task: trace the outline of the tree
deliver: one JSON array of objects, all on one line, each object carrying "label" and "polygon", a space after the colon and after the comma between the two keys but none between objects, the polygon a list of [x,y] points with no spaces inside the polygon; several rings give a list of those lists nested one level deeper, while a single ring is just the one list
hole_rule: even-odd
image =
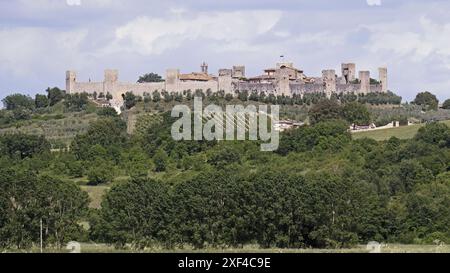
[{"label": "tree", "polygon": [[305,188],[305,179],[302,177],[293,177],[288,174],[274,171],[264,171],[254,176],[251,180],[251,184],[249,194],[255,196],[248,203],[240,206],[251,208],[254,207],[253,212],[248,216],[247,229],[254,234],[259,244],[264,248],[276,247],[287,248],[297,248],[306,247],[309,242],[305,241],[304,233],[309,223],[304,221],[305,208],[305,204],[308,200],[303,192]]},{"label": "tree", "polygon": [[304,152],[313,150],[317,145],[321,144],[321,149],[326,149],[330,148],[331,150],[338,151],[348,143],[350,142],[351,138],[347,124],[341,120],[330,120],[325,122],[321,122],[313,126],[306,126],[288,131],[281,136],[280,147],[276,152],[282,155],[286,155],[291,152]]},{"label": "tree", "polygon": [[255,196],[248,182],[240,179],[235,173],[221,170],[202,173],[193,179],[178,184],[175,188],[173,196],[174,204],[174,209],[173,224],[178,238],[177,241],[190,244],[199,249],[209,246],[215,247],[228,245],[229,246],[239,246],[251,241],[255,237],[253,234],[253,224],[256,219],[252,207],[252,200]]},{"label": "tree", "polygon": [[343,108],[342,109],[342,115],[345,120],[347,120],[350,124],[363,125],[369,125],[371,121],[371,118],[370,113],[366,106],[360,103],[355,102],[352,102],[345,104]]},{"label": "tree", "polygon": [[74,178],[79,178],[83,177],[84,173],[84,167],[81,161],[78,161],[74,160],[66,164],[66,173],[70,176]]},{"label": "tree", "polygon": [[158,172],[162,172],[166,171],[167,167],[168,160],[168,156],[166,152],[162,149],[159,149],[154,156],[153,159],[155,166],[155,171]]},{"label": "tree", "polygon": [[435,110],[437,110],[438,109],[439,101],[435,95],[427,91],[427,92],[418,93],[413,103],[414,104],[421,106],[424,111]]},{"label": "tree", "polygon": [[134,107],[137,103],[137,97],[131,92],[126,92],[123,96],[124,102],[124,106],[125,104],[126,109],[130,109]]},{"label": "tree", "polygon": [[450,129],[446,124],[440,123],[431,123],[433,124],[428,124],[420,129],[415,137],[416,140],[420,140],[430,144],[433,144],[445,147],[445,146],[450,147]]},{"label": "tree", "polygon": [[136,178],[131,181],[114,186],[107,194],[103,200],[100,212],[99,217],[92,222],[91,237],[98,241],[104,242],[122,247],[130,243],[134,248],[141,249],[147,246],[152,246],[160,242],[169,248],[172,244],[173,238],[171,230],[171,222],[173,219],[171,201],[168,184],[148,179]]},{"label": "tree", "polygon": [[79,112],[85,110],[89,102],[88,94],[86,93],[77,93],[73,94],[67,94],[64,103],[65,107],[71,111]]},{"label": "tree", "polygon": [[144,75],[139,77],[138,83],[153,82],[164,82],[164,80],[160,75],[153,73],[147,73],[149,74],[144,74]]},{"label": "tree", "polygon": [[445,109],[450,110],[450,99],[447,99],[443,104],[442,108]]},{"label": "tree", "polygon": [[37,177],[34,173],[18,169],[0,169],[0,247],[5,248],[29,248],[33,244],[37,245],[40,241],[40,223],[42,219],[43,241],[44,247],[50,245],[60,248],[66,243],[72,240],[79,240],[83,231],[79,223],[81,219],[87,211],[88,203],[88,195],[84,192],[75,184],[71,182],[58,180],[49,176]]},{"label": "tree", "polygon": [[410,160],[404,160],[398,165],[398,169],[396,171],[398,179],[392,179],[390,187],[393,193],[408,193],[412,191],[417,184],[421,184],[426,183],[434,179],[431,171],[423,167],[417,160],[412,159]]},{"label": "tree", "polygon": [[160,101],[161,100],[161,96],[160,92],[156,91],[154,91],[152,95],[153,101],[154,103],[155,101],[155,103]]},{"label": "tree", "polygon": [[56,87],[52,88],[48,87],[46,91],[48,95],[49,105],[52,106],[53,106],[64,99],[65,95],[65,92]]},{"label": "tree", "polygon": [[309,114],[311,124],[315,124],[320,122],[329,120],[338,119],[341,117],[341,107],[338,103],[338,102],[334,100],[322,99],[310,109]]},{"label": "tree", "polygon": [[99,116],[110,117],[117,117],[118,115],[117,111],[114,108],[110,107],[103,107],[98,110],[97,113]]},{"label": "tree", "polygon": [[93,165],[89,171],[88,174],[89,185],[95,186],[101,184],[106,184],[112,182],[114,175],[110,164],[101,160],[97,160],[93,162]]},{"label": "tree", "polygon": [[217,147],[217,149],[213,150],[208,161],[208,163],[219,168],[228,165],[236,163],[238,164],[241,163],[241,157],[239,151],[235,149],[231,146],[225,146],[223,147]]},{"label": "tree", "polygon": [[387,93],[379,93],[373,92],[366,94],[362,94],[358,96],[354,94],[341,94],[339,95],[341,102],[355,101],[356,100],[362,104],[383,105],[389,104],[400,105],[402,101],[402,97],[398,96],[392,92],[390,91],[385,92]]},{"label": "tree", "polygon": [[27,109],[22,107],[20,107],[13,110],[13,116],[15,120],[28,120],[30,119],[32,114],[32,110]]},{"label": "tree", "polygon": [[2,100],[4,105],[7,110],[12,110],[21,109],[32,110],[36,107],[35,106],[34,100],[30,97],[26,95],[20,94],[14,94],[6,97]]},{"label": "tree", "polygon": [[[60,248],[70,241],[79,239],[83,228],[78,224],[82,217],[86,216],[88,208],[89,200],[88,194],[80,189],[77,185],[69,181],[63,181],[47,176],[43,176],[38,179],[37,190],[36,190],[39,207],[38,217],[34,220],[35,224],[40,217],[42,219],[44,234],[43,233],[44,245],[52,244]],[[36,236],[39,233],[35,232]]]},{"label": "tree", "polygon": [[414,238],[421,240],[424,243],[431,244],[435,244],[437,240],[443,243],[450,243],[450,236],[448,228],[450,225],[450,218],[443,215],[450,215],[450,183],[448,181],[443,183],[434,182],[418,185],[413,192],[406,196],[405,200],[407,213],[408,213],[406,221],[408,231],[415,230]]},{"label": "tree", "polygon": [[36,108],[45,108],[49,106],[49,100],[47,96],[46,95],[36,94],[35,99],[35,104]]},{"label": "tree", "polygon": [[27,135],[19,133],[20,134],[10,134],[4,135],[0,137],[0,153],[5,154],[11,157],[15,157],[17,156],[21,159],[32,157],[36,155],[50,152],[50,143],[46,140],[44,136]]},{"label": "tree", "polygon": [[377,80],[372,78],[370,78],[370,84],[373,85],[377,85],[381,83]]},{"label": "tree", "polygon": [[242,101],[244,101],[242,102],[248,101],[249,93],[247,90],[242,90],[244,91],[240,91],[238,94],[237,98]]},{"label": "tree", "polygon": [[303,236],[305,238],[306,244],[315,247],[330,247],[334,248],[347,247],[357,244],[359,240],[365,242],[375,239],[382,229],[381,222],[377,215],[383,216],[383,211],[380,210],[381,204],[372,186],[366,182],[361,180],[357,172],[353,172],[353,166],[347,165],[344,169],[342,174],[335,174],[328,172],[319,172],[306,175],[306,186],[301,192],[305,203],[306,203],[302,213],[305,217],[303,224],[306,232]]},{"label": "tree", "polygon": [[[19,249],[29,247],[34,241],[37,242],[37,236],[39,228],[37,221],[38,209],[36,202],[36,185],[37,181],[36,177],[33,173],[22,170],[15,170],[12,168],[1,168],[0,171],[0,224],[0,248],[15,247]],[[31,221],[34,217],[35,222]]]},{"label": "tree", "polygon": [[71,145],[71,151],[76,155],[77,159],[88,160],[90,159],[90,152],[92,147],[98,145],[104,148],[112,159],[116,158],[115,154],[117,150],[117,147],[121,147],[125,143],[127,138],[126,129],[126,123],[119,119],[115,118],[102,118],[90,124],[87,132],[76,136]]}]

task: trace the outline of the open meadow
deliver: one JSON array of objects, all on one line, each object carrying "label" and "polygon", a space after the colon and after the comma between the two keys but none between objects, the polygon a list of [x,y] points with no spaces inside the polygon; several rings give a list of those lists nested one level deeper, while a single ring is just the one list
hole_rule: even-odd
[{"label": "open meadow", "polygon": [[[378,141],[384,141],[389,139],[392,137],[396,137],[400,139],[412,139],[416,134],[420,128],[424,126],[424,124],[416,124],[418,125],[406,126],[397,128],[378,130],[371,131],[365,132],[357,132],[353,133],[353,138],[355,139],[370,138],[374,139]],[[450,119],[442,122],[449,126],[450,126]]]}]

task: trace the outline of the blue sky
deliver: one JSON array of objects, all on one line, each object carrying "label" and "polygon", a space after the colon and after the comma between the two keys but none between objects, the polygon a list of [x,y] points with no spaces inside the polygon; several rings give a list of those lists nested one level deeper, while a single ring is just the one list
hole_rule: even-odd
[{"label": "blue sky", "polygon": [[373,78],[378,78],[378,66],[388,66],[390,89],[403,96],[405,100],[412,100],[418,92],[427,90],[436,94],[442,100],[450,97],[450,0],[289,0],[281,1],[259,0],[209,0],[159,1],[137,0],[0,0],[0,97],[16,92],[32,94],[43,91],[49,86],[65,87],[65,71],[70,69],[77,70],[79,80],[102,80],[104,68],[115,68],[120,70],[120,80],[134,82],[142,74],[154,71],[164,76],[166,68],[179,68],[184,72],[198,71],[201,61],[209,62],[211,72],[216,73],[218,69],[240,64],[246,65],[248,75],[258,75],[265,67],[272,67],[282,54],[309,76],[319,76],[322,69],[335,69],[339,72],[341,62],[356,62],[358,70],[371,70]]}]

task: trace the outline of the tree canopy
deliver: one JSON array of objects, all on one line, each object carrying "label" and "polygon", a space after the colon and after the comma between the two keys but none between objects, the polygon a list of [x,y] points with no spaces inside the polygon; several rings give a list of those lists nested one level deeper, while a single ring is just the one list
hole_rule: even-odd
[{"label": "tree canopy", "polygon": [[139,83],[152,82],[164,82],[164,79],[159,75],[155,73],[149,73],[147,74],[143,74],[145,75],[140,76],[137,82]]},{"label": "tree canopy", "polygon": [[438,109],[439,101],[435,95],[427,91],[426,92],[422,92],[418,94],[413,102],[414,104],[422,106],[423,110],[426,111],[432,110],[436,110]]},{"label": "tree canopy", "polygon": [[35,106],[34,101],[31,97],[26,95],[20,94],[14,94],[8,96],[3,99],[3,103],[6,109],[9,110],[25,109],[29,110],[33,110]]},{"label": "tree canopy", "polygon": [[450,108],[450,99],[447,99],[443,104],[442,108],[445,109],[449,110]]}]

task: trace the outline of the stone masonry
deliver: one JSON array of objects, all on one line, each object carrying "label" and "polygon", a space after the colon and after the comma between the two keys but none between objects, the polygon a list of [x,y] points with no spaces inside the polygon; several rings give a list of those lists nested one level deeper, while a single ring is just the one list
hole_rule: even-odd
[{"label": "stone masonry", "polygon": [[136,95],[151,95],[154,91],[181,93],[189,90],[193,93],[197,90],[217,92],[222,91],[226,94],[235,94],[244,91],[278,95],[291,96],[295,94],[302,95],[309,93],[325,93],[329,97],[334,93],[345,93],[366,94],[372,92],[388,92],[388,82],[387,67],[379,68],[379,75],[378,84],[371,84],[370,71],[361,71],[357,74],[356,65],[352,63],[342,63],[341,68],[341,76],[336,75],[336,71],[332,69],[323,70],[321,77],[307,77],[303,71],[294,67],[293,63],[279,63],[273,68],[266,69],[264,74],[256,77],[246,78],[245,66],[235,66],[230,69],[220,69],[217,76],[208,74],[208,66],[205,62],[201,64],[201,71],[188,74],[181,74],[179,69],[168,69],[166,73],[165,82],[151,83],[128,83],[119,81],[119,72],[115,70],[105,70],[103,82],[79,82],[75,71],[66,71],[66,92],[71,93],[86,93],[91,94],[95,93],[111,94],[115,100],[122,100],[122,95],[128,92],[132,92]]}]

